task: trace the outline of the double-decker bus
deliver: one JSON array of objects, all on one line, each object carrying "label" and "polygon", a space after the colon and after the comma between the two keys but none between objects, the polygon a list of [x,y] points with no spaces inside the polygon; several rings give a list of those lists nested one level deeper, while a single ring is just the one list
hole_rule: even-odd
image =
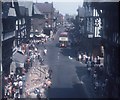
[{"label": "double-decker bus", "polygon": [[59,46],[62,47],[67,47],[68,45],[68,32],[62,32],[61,34],[60,32],[59,41]]}]

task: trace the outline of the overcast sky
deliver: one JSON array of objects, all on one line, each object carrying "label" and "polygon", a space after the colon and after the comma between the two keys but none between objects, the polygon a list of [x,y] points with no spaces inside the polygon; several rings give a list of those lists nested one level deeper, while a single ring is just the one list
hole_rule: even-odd
[{"label": "overcast sky", "polygon": [[77,14],[77,12],[78,6],[82,6],[83,2],[83,0],[34,0],[32,1],[39,2],[53,2],[54,8],[56,8],[56,10],[60,10],[58,11],[64,15],[67,14],[74,15],[72,14]]},{"label": "overcast sky", "polygon": [[64,15],[67,14],[74,15],[72,14],[77,14],[77,12],[78,6],[82,6],[83,2],[83,0],[18,0],[21,1],[27,1],[40,2],[50,2],[48,3],[53,2],[54,8]]},{"label": "overcast sky", "polygon": [[82,6],[82,3],[80,2],[58,2],[60,3],[56,2],[53,2],[54,7],[58,10],[61,12],[59,13],[66,14],[71,14],[69,15],[77,14],[77,12],[78,6]]}]

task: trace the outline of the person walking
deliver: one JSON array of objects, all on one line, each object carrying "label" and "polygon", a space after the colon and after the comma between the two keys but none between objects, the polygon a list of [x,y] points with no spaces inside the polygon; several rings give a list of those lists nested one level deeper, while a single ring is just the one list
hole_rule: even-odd
[{"label": "person walking", "polygon": [[50,80],[52,77],[52,69],[50,69],[48,70],[49,76]]},{"label": "person walking", "polygon": [[41,54],[40,56],[40,52],[38,52],[38,59],[39,61]]},{"label": "person walking", "polygon": [[78,55],[78,59],[81,63],[81,58],[82,58],[81,54]]},{"label": "person walking", "polygon": [[44,51],[44,55],[47,55],[47,49],[45,47]]},{"label": "person walking", "polygon": [[39,61],[42,66],[44,60],[40,55]]}]

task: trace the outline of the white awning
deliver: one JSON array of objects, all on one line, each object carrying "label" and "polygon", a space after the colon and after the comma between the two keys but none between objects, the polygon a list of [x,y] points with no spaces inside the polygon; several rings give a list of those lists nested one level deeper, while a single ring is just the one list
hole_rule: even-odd
[{"label": "white awning", "polygon": [[35,35],[37,37],[45,37],[46,35],[42,33],[43,34]]}]

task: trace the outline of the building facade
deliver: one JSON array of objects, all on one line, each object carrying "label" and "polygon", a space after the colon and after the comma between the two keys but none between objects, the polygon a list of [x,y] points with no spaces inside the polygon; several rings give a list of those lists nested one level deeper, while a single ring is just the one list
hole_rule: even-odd
[{"label": "building facade", "polygon": [[83,5],[83,7],[79,7],[77,11],[78,11],[77,19],[78,23],[77,27],[78,27],[80,38],[78,39],[80,39],[80,43],[82,46],[83,47],[79,49],[82,50],[85,52],[87,52],[87,54],[94,57],[97,56],[101,56],[101,57],[103,56],[100,50],[101,44],[101,40],[100,36],[101,37],[100,33],[101,27],[101,20],[97,11],[92,5],[91,7],[91,2],[84,2]]},{"label": "building facade", "polygon": [[118,93],[120,86],[120,74],[119,69],[120,61],[119,63],[120,59],[120,51],[119,53],[120,47],[120,41],[119,24],[119,3],[117,2],[105,2],[107,3],[99,2],[94,2],[93,4],[93,1],[90,5],[96,10],[97,10],[98,13],[101,20],[101,31],[100,29],[101,37],[101,46],[102,44],[101,48],[103,53],[104,61],[104,65],[106,76],[108,76],[108,80],[109,80],[106,92],[107,92],[107,97],[119,97],[120,95],[119,91]]},{"label": "building facade", "polygon": [[16,23],[17,15],[16,8],[14,8],[18,5],[14,4],[12,3],[14,2],[2,2],[2,12],[3,12],[2,16],[3,32],[2,47],[2,52],[3,50],[2,55],[2,60],[3,58],[2,62],[3,72],[5,74],[9,74],[10,72],[10,64],[12,61],[11,56],[12,58],[12,54],[13,50],[12,52],[14,41],[15,41],[16,27]]}]

